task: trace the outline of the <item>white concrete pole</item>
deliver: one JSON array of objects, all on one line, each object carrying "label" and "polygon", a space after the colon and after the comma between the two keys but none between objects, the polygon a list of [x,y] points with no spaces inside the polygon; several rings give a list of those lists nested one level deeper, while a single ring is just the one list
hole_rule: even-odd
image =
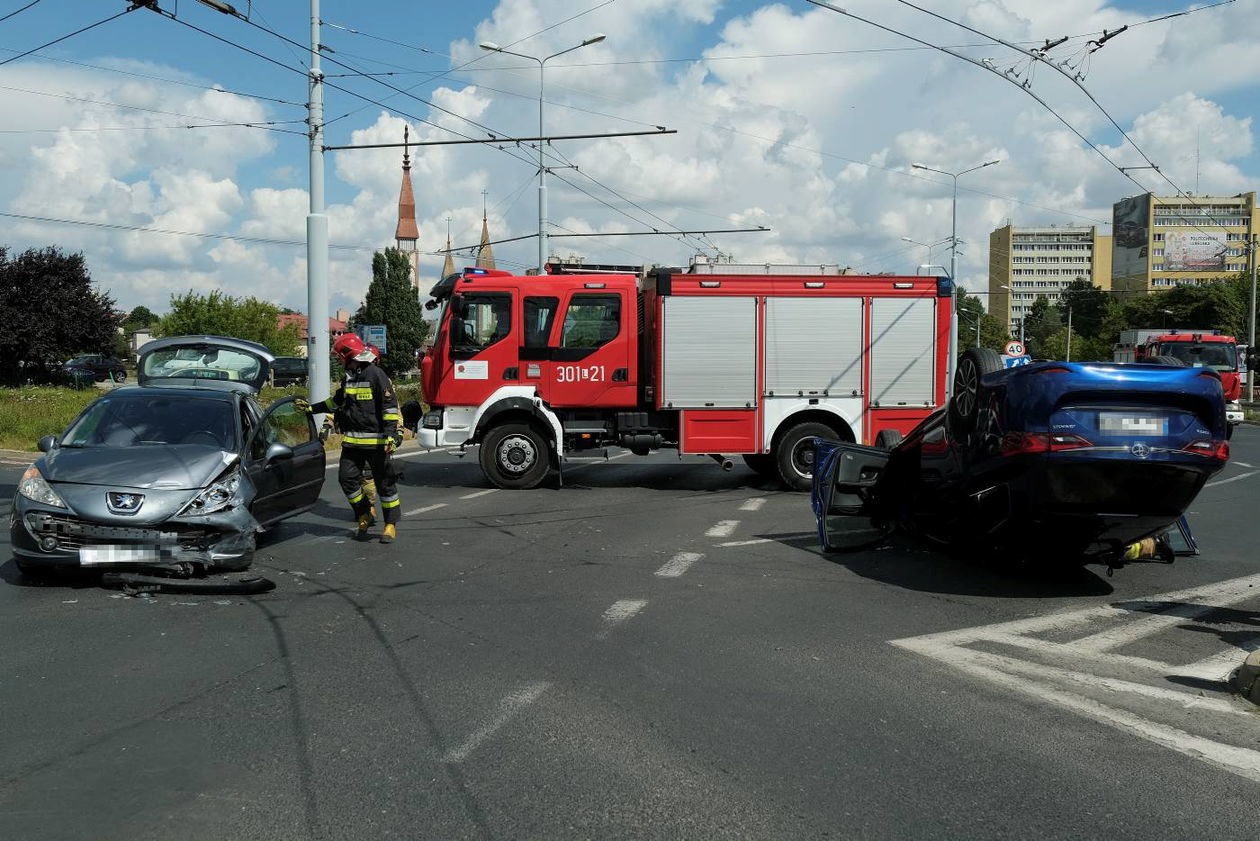
[{"label": "white concrete pole", "polygon": [[328,296],[327,283],[329,255],[328,242],[328,220],[325,214],[323,142],[324,138],[324,101],[323,76],[320,66],[320,17],[319,0],[310,0],[310,15],[311,61],[309,81],[309,211],[306,222],[307,231],[308,293],[308,399],[313,403],[327,399],[330,390]]}]

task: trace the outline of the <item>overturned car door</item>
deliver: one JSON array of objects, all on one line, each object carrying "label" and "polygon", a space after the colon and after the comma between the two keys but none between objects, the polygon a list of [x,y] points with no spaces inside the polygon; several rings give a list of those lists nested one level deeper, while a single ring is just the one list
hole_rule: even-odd
[{"label": "overturned car door", "polygon": [[817,438],[814,442],[815,468],[812,479],[811,502],[817,523],[820,543],[824,551],[855,551],[876,545],[892,533],[896,525],[880,511],[874,492],[877,481],[888,465],[890,451],[879,448]]}]

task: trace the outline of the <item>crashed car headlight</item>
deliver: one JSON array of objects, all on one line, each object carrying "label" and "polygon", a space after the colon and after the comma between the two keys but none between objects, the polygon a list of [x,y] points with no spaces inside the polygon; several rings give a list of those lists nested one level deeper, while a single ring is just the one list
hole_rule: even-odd
[{"label": "crashed car headlight", "polygon": [[202,491],[179,512],[179,516],[190,515],[203,515],[213,513],[230,507],[236,502],[241,478],[239,468],[221,478]]},{"label": "crashed car headlight", "polygon": [[25,471],[17,489],[18,493],[33,501],[44,504],[61,508],[67,508],[66,504],[44,479],[37,467],[32,466]]}]

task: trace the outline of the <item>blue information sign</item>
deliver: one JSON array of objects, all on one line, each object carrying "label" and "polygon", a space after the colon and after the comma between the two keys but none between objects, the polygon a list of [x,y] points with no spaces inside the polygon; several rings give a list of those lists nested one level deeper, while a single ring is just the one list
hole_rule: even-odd
[{"label": "blue information sign", "polygon": [[1006,369],[1007,368],[1017,367],[1030,364],[1032,360],[1030,356],[1024,355],[1025,356],[1011,357],[1007,356],[1003,358]]}]

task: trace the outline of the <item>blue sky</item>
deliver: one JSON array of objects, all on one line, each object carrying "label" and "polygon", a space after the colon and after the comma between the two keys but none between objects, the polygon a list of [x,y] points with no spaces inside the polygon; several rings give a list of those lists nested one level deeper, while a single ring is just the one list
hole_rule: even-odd
[{"label": "blue sky", "polygon": [[[718,249],[741,260],[838,263],[870,271],[911,271],[922,255],[900,237],[933,241],[948,234],[949,195],[943,184],[914,177],[911,161],[959,169],[996,156],[1004,163],[967,178],[960,205],[961,279],[975,289],[984,285],[988,231],[1002,223],[1104,224],[1112,201],[1140,191],[1018,89],[969,65],[806,3],[704,0],[518,0],[412,4],[324,0],[328,81],[383,101],[391,110],[329,90],[330,144],[399,141],[404,120],[424,140],[477,131],[415,96],[509,135],[536,130],[537,76],[517,59],[480,52],[475,43],[488,39],[531,54],[553,52],[602,31],[609,39],[548,64],[548,132],[598,132],[666,125],[680,132],[672,137],[556,144],[558,169],[550,190],[553,232],[769,226],[772,234],[554,240],[553,250],[607,262],[684,263],[695,252]],[[20,215],[217,235],[301,240],[308,162],[302,126],[305,78],[143,9],[0,68],[0,104],[10,116],[0,137],[0,210]],[[1260,31],[1254,0],[1132,28],[1092,56],[1084,83],[1179,186],[1205,193],[1254,190],[1260,173],[1252,137]],[[302,248],[6,218],[1,243],[17,248],[55,243],[85,252],[96,279],[126,307],[142,303],[161,311],[172,292],[217,288],[302,307],[305,268]],[[417,152],[414,173],[426,277],[437,279],[448,216],[456,247],[477,241],[484,189],[494,237],[522,236],[537,228],[530,162],[484,147],[440,147]],[[327,163],[332,242],[348,246],[333,253],[333,306],[355,306],[366,286],[371,248],[390,244],[400,165],[397,150],[329,154]],[[1095,32],[1187,7],[1165,2],[1113,4],[1097,0],[931,0],[929,8],[1003,38],[1028,42]],[[0,23],[0,60],[126,8],[123,0],[46,0]],[[1041,67],[1031,87],[1122,166],[1142,162],[1079,92]],[[306,60],[296,46],[191,0],[161,4],[181,19],[296,69]],[[941,45],[974,45],[984,40],[887,0],[854,0],[843,7]],[[308,37],[306,1],[244,0],[236,6],[259,25],[303,43]],[[529,266],[536,246],[528,240],[496,249],[507,268]],[[1000,47],[965,46],[964,53],[1018,69],[1018,56]],[[412,95],[401,95],[375,80],[342,77],[337,61],[371,73]],[[272,122],[274,131],[242,127],[176,128],[184,124]],[[1067,59],[1089,40],[1080,36],[1061,49]],[[30,0],[2,0],[1,17]],[[1145,180],[1142,186],[1168,193],[1169,185]]]}]

